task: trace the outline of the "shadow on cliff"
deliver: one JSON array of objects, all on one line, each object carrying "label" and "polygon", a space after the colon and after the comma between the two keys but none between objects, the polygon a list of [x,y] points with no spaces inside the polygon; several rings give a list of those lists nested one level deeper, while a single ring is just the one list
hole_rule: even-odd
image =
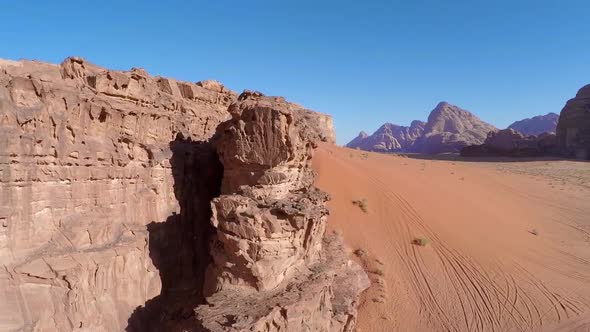
[{"label": "shadow on cliff", "polygon": [[142,306],[137,307],[129,319],[126,331],[130,332],[157,331],[197,331],[193,308],[205,301],[202,292],[205,270],[210,260],[208,252],[208,240],[213,230],[209,222],[211,215],[210,200],[219,195],[223,168],[212,145],[206,142],[194,142],[179,135],[170,144],[172,155],[170,161],[174,182],[174,192],[180,207],[180,214],[174,214],[168,217],[165,222],[153,222],[147,225],[149,236],[149,254],[160,275],[162,286],[160,295],[148,301]]}]

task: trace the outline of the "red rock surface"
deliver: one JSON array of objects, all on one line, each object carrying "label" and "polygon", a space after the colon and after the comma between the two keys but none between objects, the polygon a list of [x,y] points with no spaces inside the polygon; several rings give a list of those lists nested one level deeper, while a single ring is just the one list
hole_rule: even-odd
[{"label": "red rock surface", "polygon": [[338,238],[332,237],[323,242],[328,210],[324,207],[329,195],[314,188],[311,164],[313,148],[326,139],[317,123],[306,119],[306,114],[281,98],[266,97],[253,93],[244,93],[230,108],[232,119],[219,126],[214,142],[224,169],[221,196],[212,200],[213,212],[211,222],[216,231],[211,247],[213,261],[207,272],[206,291],[211,295],[207,300],[208,304],[196,308],[197,317],[205,328],[214,331],[352,331],[356,317],[356,303],[361,291],[369,286],[368,278],[358,265],[348,260],[346,251]]},{"label": "red rock surface", "polygon": [[[204,301],[205,270],[211,261],[209,242],[212,235],[221,248],[213,246],[213,264],[210,269],[212,291],[244,287],[248,292],[217,292],[215,300],[231,295],[233,304],[253,298],[280,300],[290,319],[279,324],[288,330],[298,331],[302,321],[311,326],[329,326],[332,331],[352,330],[356,313],[356,296],[366,286],[363,271],[348,261],[347,254],[337,239],[323,240],[327,195],[312,188],[313,176],[308,164],[317,141],[334,142],[331,118],[277,98],[246,91],[240,98],[215,80],[192,83],[150,76],[143,70],[116,71],[101,68],[79,58],[68,58],[58,65],[29,61],[0,61],[0,262],[0,330],[71,331],[121,331],[200,330],[193,308]],[[240,328],[254,329],[277,313],[258,307],[259,321],[240,322]],[[220,158],[209,141],[216,131]],[[335,291],[332,287],[353,282],[346,292]],[[292,320],[297,313],[306,319]],[[298,285],[285,291],[285,285]]]}]

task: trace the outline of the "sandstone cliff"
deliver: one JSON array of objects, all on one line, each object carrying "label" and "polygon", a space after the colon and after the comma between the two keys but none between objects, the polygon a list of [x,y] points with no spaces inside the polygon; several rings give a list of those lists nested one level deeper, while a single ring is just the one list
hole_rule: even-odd
[{"label": "sandstone cliff", "polygon": [[507,129],[513,129],[525,135],[539,135],[543,133],[553,133],[555,132],[559,116],[558,114],[552,113],[547,113],[549,114],[536,116],[517,121],[511,124]]},{"label": "sandstone cliff", "polygon": [[[300,297],[321,300],[323,311],[327,300],[348,309],[330,311],[332,322],[348,316],[350,329],[354,321],[354,300],[362,286],[348,296],[332,291],[329,284],[348,274],[342,273],[336,278],[322,273],[305,275],[298,270],[356,271],[340,282],[349,282],[363,274],[348,264],[347,255],[321,255],[331,246],[345,252],[337,240],[322,240],[323,226],[327,212],[323,204],[327,196],[311,187],[313,177],[307,170],[313,141],[334,141],[331,118],[276,99],[290,116],[265,118],[267,127],[256,128],[256,119],[243,118],[244,130],[239,131],[236,154],[252,143],[267,148],[263,159],[236,161],[218,154],[209,140],[217,130],[219,137],[231,125],[216,128],[226,120],[236,121],[238,111],[263,117],[262,113],[247,110],[251,97],[236,103],[238,96],[213,80],[191,83],[150,76],[143,70],[115,71],[98,67],[78,58],[68,58],[58,65],[29,61],[0,61],[0,262],[0,330],[69,331],[141,331],[174,329],[201,330],[192,308],[204,301],[203,286],[206,268],[212,261],[209,250],[211,236],[223,243],[220,232],[244,232],[268,237],[258,252],[248,252],[257,260],[252,273],[226,267],[227,262],[244,263],[233,251],[214,253],[209,280],[213,291],[246,284],[256,290],[251,296],[277,285],[297,281],[304,291],[293,293],[289,303],[296,306]],[[242,225],[236,230],[221,217],[232,211],[227,205],[246,206],[268,218],[265,224]],[[279,123],[291,131],[305,134],[298,140],[286,140],[270,135],[266,130]],[[220,153],[231,153],[232,143],[219,138]],[[225,196],[244,185],[252,193],[244,196]],[[314,283],[307,276],[325,277],[326,283]],[[226,249],[245,242],[226,240]],[[315,315],[314,307],[305,303],[305,313]],[[314,322],[315,316],[305,320],[315,324],[327,324],[323,318]],[[276,201],[267,207],[258,204],[271,198]],[[279,260],[280,252],[293,266]],[[287,226],[292,234],[278,232]],[[307,192],[297,192],[295,188],[307,188]],[[224,195],[210,203],[223,190]]]},{"label": "sandstone cliff", "polygon": [[213,141],[224,167],[221,196],[212,201],[213,213],[211,221],[216,231],[211,247],[213,260],[207,273],[208,304],[196,308],[197,316],[204,328],[213,331],[352,331],[356,317],[356,302],[361,291],[368,286],[368,278],[358,265],[349,261],[340,240],[334,237],[323,238],[328,211],[324,205],[329,196],[314,187],[311,166],[312,150],[320,140],[326,140],[323,133],[297,106],[287,103],[281,98],[267,97],[248,92],[241,95],[238,102],[229,108],[233,118],[220,126]]},{"label": "sandstone cliff", "polygon": [[590,84],[579,90],[575,97],[567,102],[560,114],[556,132],[558,139],[558,143],[564,155],[581,159],[590,159]]},{"label": "sandstone cliff", "polygon": [[[59,65],[27,61],[5,61],[0,64],[0,219],[0,256],[3,268],[0,274],[0,313],[0,330],[20,329],[45,330],[123,330],[131,311],[161,292],[162,280],[150,257],[147,225],[173,218],[185,232],[200,232],[180,218],[181,202],[186,199],[181,189],[186,173],[173,174],[171,142],[178,136],[203,141],[213,134],[218,124],[230,117],[226,110],[237,95],[214,82],[195,84],[150,76],[140,68],[124,72],[102,69],[78,58],[69,58]],[[193,250],[180,237],[177,249],[188,256],[176,262],[187,267],[177,282],[195,282],[191,271]],[[192,151],[187,151],[177,162],[188,160]]]}]

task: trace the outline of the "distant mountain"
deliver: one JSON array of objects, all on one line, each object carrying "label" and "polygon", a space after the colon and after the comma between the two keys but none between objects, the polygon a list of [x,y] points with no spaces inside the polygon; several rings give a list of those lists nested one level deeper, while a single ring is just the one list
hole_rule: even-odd
[{"label": "distant mountain", "polygon": [[350,147],[369,151],[392,152],[396,151],[430,153],[459,152],[463,146],[483,143],[490,131],[497,131],[495,127],[481,120],[469,112],[458,107],[442,101],[431,112],[426,123],[418,120],[413,121],[409,127],[387,123],[382,126],[370,136],[362,132],[346,146]]},{"label": "distant mountain", "polygon": [[494,126],[483,121],[471,113],[457,106],[444,102],[440,102],[432,111],[429,116],[423,135],[415,142],[412,150],[415,152],[436,154],[434,153],[459,152],[465,146],[476,144],[482,144],[485,140],[489,132],[498,130]]},{"label": "distant mountain", "polygon": [[549,113],[547,114],[524,119],[513,123],[507,128],[513,129],[525,135],[538,135],[542,133],[549,132],[555,132],[559,117],[559,115],[554,113]]},{"label": "distant mountain", "polygon": [[414,120],[409,127],[396,125],[397,124],[386,123],[371,135],[369,137],[365,132],[361,132],[357,137],[347,144],[347,147],[355,148],[359,148],[363,150],[384,152],[405,151],[410,149],[416,139],[420,137],[423,134],[425,122]]}]

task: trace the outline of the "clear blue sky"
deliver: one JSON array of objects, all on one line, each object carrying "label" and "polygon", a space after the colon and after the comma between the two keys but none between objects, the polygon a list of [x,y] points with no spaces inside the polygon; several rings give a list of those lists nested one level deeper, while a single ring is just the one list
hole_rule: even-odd
[{"label": "clear blue sky", "polygon": [[444,1],[440,0],[364,1],[278,0],[268,1],[50,1],[0,0],[0,58],[17,59],[36,59],[57,63],[69,55],[81,56],[101,66],[119,69],[142,67],[153,75],[162,75],[190,81],[217,79],[233,90],[255,89],[271,95],[282,95],[309,108],[334,116],[338,143],[345,143],[362,130],[371,132],[384,122],[407,124],[414,119],[425,120],[429,112],[439,101],[444,100],[472,111],[482,119],[500,127],[525,117],[559,111],[581,86],[590,82],[590,1],[544,0]]}]

